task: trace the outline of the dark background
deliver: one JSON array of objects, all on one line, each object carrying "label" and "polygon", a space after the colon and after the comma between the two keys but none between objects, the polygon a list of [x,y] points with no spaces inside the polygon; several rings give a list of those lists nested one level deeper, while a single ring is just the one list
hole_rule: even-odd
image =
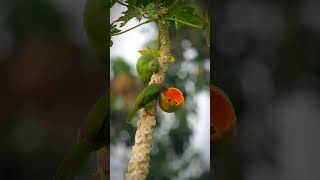
[{"label": "dark background", "polygon": [[293,1],[282,0],[278,1],[250,1],[246,0],[234,1],[214,1],[211,14],[216,17],[216,22],[212,26],[212,37],[217,49],[211,64],[211,81],[227,93],[234,105],[238,118],[235,137],[231,143],[225,145],[219,153],[211,154],[211,168],[216,179],[223,180],[267,180],[271,179],[278,180],[298,180],[302,179],[315,180],[320,178],[320,143],[319,139],[320,133],[319,129],[320,121],[319,115],[320,99],[319,95],[320,85],[320,56],[318,43],[320,39],[320,5],[318,1],[309,0]]},{"label": "dark background", "polygon": [[[61,162],[65,154],[76,140],[77,132],[90,108],[105,90],[107,82],[105,77],[106,69],[92,54],[88,46],[87,38],[82,21],[82,16],[85,0],[63,1],[31,0],[27,1],[21,0],[2,1],[0,3],[0,176],[0,180],[23,179],[52,179],[53,174]],[[96,164],[94,155],[80,175],[87,179],[90,173],[95,172]]]}]

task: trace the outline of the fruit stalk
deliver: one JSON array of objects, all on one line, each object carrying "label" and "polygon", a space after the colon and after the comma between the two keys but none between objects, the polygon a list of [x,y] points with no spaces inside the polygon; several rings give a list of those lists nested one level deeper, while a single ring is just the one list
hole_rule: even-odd
[{"label": "fruit stalk", "polygon": [[[135,143],[133,146],[126,176],[126,180],[146,180],[149,172],[150,153],[152,144],[153,133],[156,123],[156,102],[154,101],[152,105],[141,109],[139,119],[137,123],[137,128],[135,136]],[[149,83],[150,84],[156,83],[160,83],[164,82],[166,72],[167,72],[170,54],[169,38],[169,34],[167,24],[162,20],[158,20],[159,29],[159,33],[160,55],[159,60],[160,64],[160,68],[159,72],[153,74]]]}]

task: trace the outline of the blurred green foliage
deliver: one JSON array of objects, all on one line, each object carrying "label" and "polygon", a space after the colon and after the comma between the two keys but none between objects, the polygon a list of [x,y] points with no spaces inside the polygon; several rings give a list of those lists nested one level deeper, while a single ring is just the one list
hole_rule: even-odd
[{"label": "blurred green foliage", "polygon": [[[91,56],[86,44],[80,41],[73,41],[74,36],[79,39],[85,39],[84,28],[74,28],[76,19],[82,19],[82,10],[64,12],[69,3],[63,2],[56,3],[48,0],[32,0],[28,1],[18,0],[0,1],[1,12],[0,25],[1,48],[0,61],[0,146],[0,179],[52,179],[54,173],[61,162],[64,155],[76,140],[77,132],[87,113],[98,97],[104,93],[106,88],[106,80],[103,76],[107,69],[94,61],[95,57]],[[77,179],[86,179],[95,166],[91,161]],[[82,2],[74,1],[74,7],[80,7]],[[69,33],[72,29],[73,34]],[[73,23],[71,25],[65,22]]]}]

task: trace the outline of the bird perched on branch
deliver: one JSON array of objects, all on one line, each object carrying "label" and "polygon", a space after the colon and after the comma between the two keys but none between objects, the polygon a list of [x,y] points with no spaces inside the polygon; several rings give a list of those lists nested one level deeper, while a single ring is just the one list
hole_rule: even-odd
[{"label": "bird perched on branch", "polygon": [[109,107],[108,109],[109,94],[107,93],[98,99],[96,103],[92,108],[88,114],[79,132],[78,138],[76,142],[68,153],[67,153],[58,169],[57,170],[55,175],[53,179],[56,180],[72,179],[74,175],[79,169],[87,159],[91,152],[98,150],[104,146],[109,146],[109,136],[110,122],[108,116]]},{"label": "bird perched on branch", "polygon": [[161,92],[165,91],[168,87],[165,83],[156,83],[148,85],[140,94],[139,94],[133,107],[129,113],[127,120],[128,123],[130,123],[133,118],[136,114],[139,109],[143,108],[151,102],[159,97],[160,93]]}]

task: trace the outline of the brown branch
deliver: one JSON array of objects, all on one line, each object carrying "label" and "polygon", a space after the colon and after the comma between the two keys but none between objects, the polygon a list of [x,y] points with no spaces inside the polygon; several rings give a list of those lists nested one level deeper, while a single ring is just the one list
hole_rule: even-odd
[{"label": "brown branch", "polygon": [[[154,128],[156,124],[156,100],[152,105],[147,107],[140,110],[140,115],[139,119],[137,123],[137,128],[135,136],[135,143],[132,149],[131,155],[126,176],[126,180],[146,180],[149,172],[150,153],[152,144],[153,132]],[[167,26],[164,21],[160,20],[158,21],[159,27],[160,56],[159,58],[160,66],[160,70],[158,73],[154,73],[152,76],[149,84],[156,83],[160,83],[164,82],[166,72],[168,68],[168,64],[170,55],[169,39],[169,35]]]},{"label": "brown branch", "polygon": [[97,156],[98,164],[97,171],[93,176],[92,174],[91,180],[109,180],[110,178],[110,166],[109,162],[110,158],[109,150],[107,146],[105,146],[103,147],[97,151]]}]

